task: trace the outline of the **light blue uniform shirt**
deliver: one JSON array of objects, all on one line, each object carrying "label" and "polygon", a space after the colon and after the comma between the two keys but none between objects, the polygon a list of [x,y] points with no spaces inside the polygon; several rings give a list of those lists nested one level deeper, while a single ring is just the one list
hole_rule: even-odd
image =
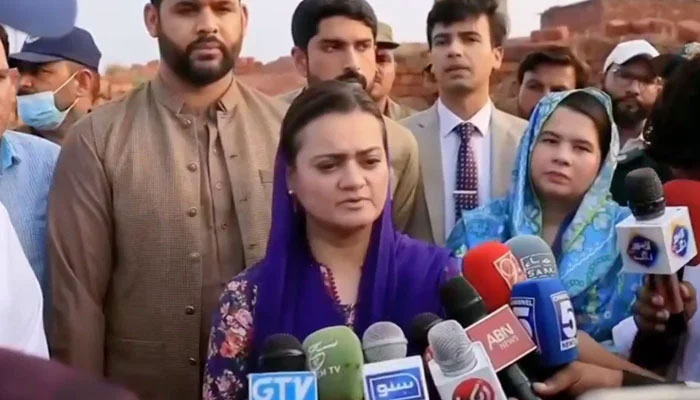
[{"label": "light blue uniform shirt", "polygon": [[0,201],[6,208],[24,251],[41,286],[45,301],[44,310],[50,310],[50,282],[46,249],[47,229],[47,200],[60,147],[46,140],[34,136],[10,131],[6,131],[0,138]]}]

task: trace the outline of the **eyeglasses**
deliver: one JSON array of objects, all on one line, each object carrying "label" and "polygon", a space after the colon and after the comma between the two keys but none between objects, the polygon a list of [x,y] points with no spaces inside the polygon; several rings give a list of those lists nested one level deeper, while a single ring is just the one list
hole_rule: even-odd
[{"label": "eyeglasses", "polygon": [[631,71],[625,69],[617,66],[612,69],[613,76],[616,82],[620,85],[625,87],[630,86],[637,81],[641,89],[649,89],[659,84],[660,82],[660,78],[653,76],[649,76],[637,74]]}]

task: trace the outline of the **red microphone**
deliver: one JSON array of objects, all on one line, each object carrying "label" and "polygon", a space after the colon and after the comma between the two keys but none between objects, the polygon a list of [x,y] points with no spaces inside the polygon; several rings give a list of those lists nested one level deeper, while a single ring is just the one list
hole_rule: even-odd
[{"label": "red microphone", "polygon": [[[664,190],[667,206],[672,206],[677,207],[682,206],[687,207],[690,215],[691,224],[693,229],[695,242],[700,244],[700,181],[680,179],[667,182],[664,186]],[[690,261],[689,265],[696,266],[700,263],[700,253]]]},{"label": "red microphone", "polygon": [[476,247],[466,253],[463,263],[463,275],[482,297],[489,312],[493,312],[503,306],[509,304],[512,287],[518,283],[527,280],[526,274],[508,246],[498,242],[487,242]]}]

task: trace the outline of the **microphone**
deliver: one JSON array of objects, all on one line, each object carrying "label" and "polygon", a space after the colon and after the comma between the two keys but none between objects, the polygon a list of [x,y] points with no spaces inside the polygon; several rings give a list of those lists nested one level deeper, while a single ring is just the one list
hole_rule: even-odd
[{"label": "microphone", "polygon": [[407,341],[400,327],[390,322],[377,322],[369,327],[364,333],[362,343],[366,358],[369,363],[363,366],[363,379],[365,400],[376,400],[428,399],[428,391],[422,358],[418,356],[406,358],[407,350]]},{"label": "microphone", "polygon": [[306,357],[301,344],[294,336],[287,334],[276,334],[269,337],[264,341],[258,361],[258,370],[263,373],[268,372],[283,372],[306,371]]},{"label": "microphone", "polygon": [[307,356],[307,369],[315,373],[318,384],[319,400],[363,400],[363,383],[362,372],[363,358],[362,347],[359,339],[352,330],[344,326],[334,326],[319,330],[309,335],[303,342],[303,348]]},{"label": "microphone", "polygon": [[[693,180],[673,180],[664,184],[664,189],[667,205],[673,207],[679,206],[688,208],[689,215],[694,234],[693,239],[697,245],[700,233],[700,229],[695,230],[696,226],[700,228],[700,182]],[[700,264],[700,257],[695,256],[688,265],[695,266]]]},{"label": "microphone", "polygon": [[[448,317],[455,320],[466,328],[488,317],[484,303],[474,288],[462,277],[455,277],[444,283],[440,290],[441,300],[446,310]],[[517,364],[513,364],[503,368],[498,374],[500,380],[503,384],[506,392],[510,397],[515,397],[521,400],[539,399],[532,390],[530,381]],[[528,349],[518,355],[521,357],[533,350],[535,346],[530,346],[525,340],[531,341],[527,334],[523,334],[517,342],[522,344]],[[510,334],[511,329],[515,334],[515,329],[523,327],[517,323],[510,325],[506,333]],[[498,335],[504,332],[500,328]]]},{"label": "microphone", "polygon": [[697,254],[697,250],[689,214],[687,207],[667,207],[662,184],[656,172],[650,168],[642,168],[630,172],[625,179],[626,190],[630,197],[629,206],[633,214],[621,222],[617,224],[618,242],[623,261],[624,272],[660,275],[671,275],[690,262]]},{"label": "microphone", "polygon": [[367,362],[371,363],[397,359],[406,358],[407,350],[407,344],[408,342],[399,326],[390,322],[377,322],[369,327],[365,332],[362,341],[362,348]]},{"label": "microphone", "polygon": [[249,400],[282,400],[289,399],[318,400],[317,380],[314,374],[306,371],[306,357],[301,344],[294,336],[286,334],[276,334],[268,337],[264,342],[258,361],[258,369],[260,373],[249,374]]},{"label": "microphone", "polygon": [[249,383],[249,400],[286,400],[290,399],[307,400],[318,400],[318,389],[316,377],[312,372],[282,372],[280,373],[256,373],[248,375]]},{"label": "microphone", "polygon": [[541,278],[519,283],[513,289],[510,304],[513,311],[534,340],[537,346],[539,354],[538,365],[544,369],[549,369],[549,373],[544,372],[545,376],[549,376],[553,371],[578,359],[578,344],[576,318],[570,298],[559,278]]},{"label": "microphone", "polygon": [[430,331],[428,337],[430,345],[433,349],[435,357],[429,364],[429,368],[441,399],[446,400],[451,400],[455,398],[505,400],[506,396],[486,353],[481,343],[470,341],[459,322],[452,320],[437,323]]},{"label": "microphone", "polygon": [[549,278],[558,278],[558,273],[556,259],[553,254],[550,247],[542,238],[532,235],[518,235],[505,242],[517,260],[518,260],[528,279]]},{"label": "microphone", "polygon": [[519,282],[523,281],[527,278],[519,263],[507,245],[497,242],[487,242],[473,248],[464,256],[463,265],[463,273],[465,277],[478,293],[488,293],[492,295],[483,298],[487,309],[490,313],[508,303],[512,287]]},{"label": "microphone", "polygon": [[439,316],[433,313],[423,313],[414,317],[411,326],[411,342],[422,354],[429,347],[428,336],[429,330],[443,320]]}]

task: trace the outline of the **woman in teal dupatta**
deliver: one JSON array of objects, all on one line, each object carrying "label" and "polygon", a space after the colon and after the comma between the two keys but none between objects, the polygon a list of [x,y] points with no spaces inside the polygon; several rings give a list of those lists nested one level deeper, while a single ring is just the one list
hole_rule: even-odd
[{"label": "woman in teal dupatta", "polygon": [[[566,211],[566,215],[556,227],[558,231],[553,240],[548,240],[558,261],[559,276],[572,299],[579,327],[600,342],[610,341],[612,328],[631,314],[636,292],[642,281],[642,276],[622,272],[615,225],[631,214],[629,210],[614,202],[609,191],[619,149],[619,137],[613,118],[610,98],[599,90],[590,88],[577,91],[556,93],[543,98],[537,106],[519,147],[512,181],[508,196],[471,211],[464,211],[448,240],[447,246],[461,256],[469,249],[487,241],[505,241],[517,235],[536,235],[547,239],[543,222],[543,217],[550,209],[543,209],[544,200],[538,197],[537,184],[533,183],[532,155],[537,145],[558,146],[556,137],[551,140],[547,122],[559,107],[569,107],[561,102],[576,92],[579,99],[583,91],[605,107],[599,113],[607,126],[607,136],[598,132],[600,166],[598,172],[592,171],[588,182],[583,182],[587,176],[572,176],[570,180],[578,180],[577,185],[585,185],[581,193]],[[570,121],[567,129],[586,124],[579,119]],[[555,183],[566,182],[567,177],[557,176],[551,179]],[[561,214],[561,206],[547,202]],[[609,137],[609,148],[603,141]],[[596,121],[588,115],[590,122]],[[568,126],[566,122],[558,126]]]}]

